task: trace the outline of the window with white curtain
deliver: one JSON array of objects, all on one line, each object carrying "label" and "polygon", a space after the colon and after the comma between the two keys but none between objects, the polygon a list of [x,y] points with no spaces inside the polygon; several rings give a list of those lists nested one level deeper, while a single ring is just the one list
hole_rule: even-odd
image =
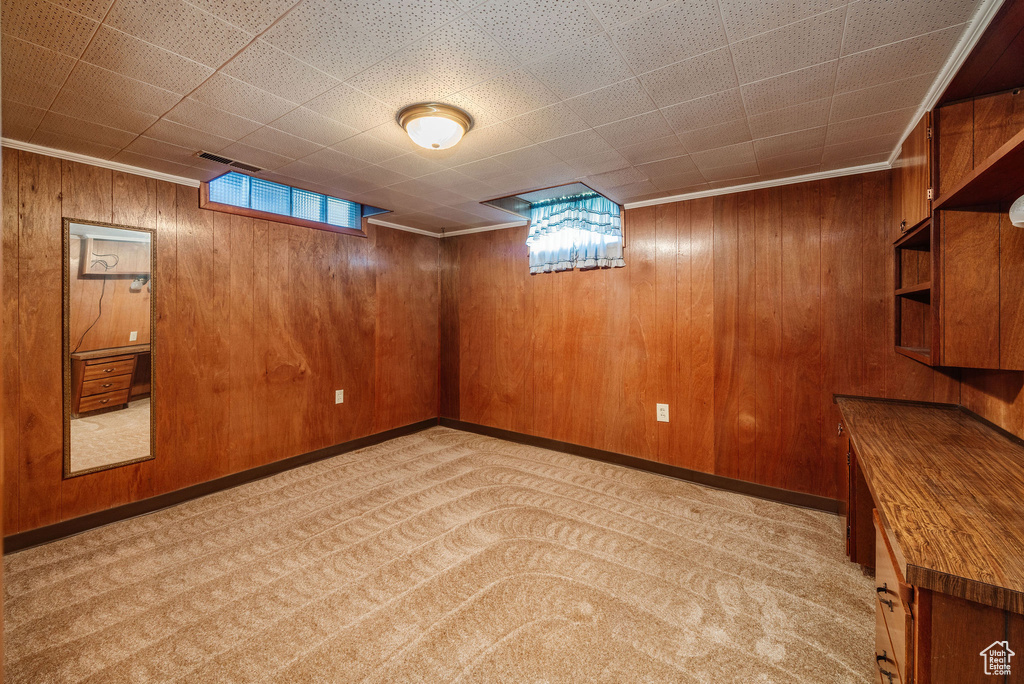
[{"label": "window with white curtain", "polygon": [[531,274],[544,273],[577,269],[612,268],[624,266],[620,208],[616,203],[596,193],[543,201],[532,204],[530,211],[531,222],[528,240]]}]

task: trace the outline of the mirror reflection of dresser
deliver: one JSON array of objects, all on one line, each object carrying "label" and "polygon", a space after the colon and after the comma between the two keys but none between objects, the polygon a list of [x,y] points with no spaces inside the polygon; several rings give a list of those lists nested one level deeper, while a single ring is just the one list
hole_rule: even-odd
[{"label": "mirror reflection of dresser", "polygon": [[130,400],[150,396],[150,346],[146,344],[126,347],[71,353],[71,366],[72,418],[97,410],[127,408]]}]

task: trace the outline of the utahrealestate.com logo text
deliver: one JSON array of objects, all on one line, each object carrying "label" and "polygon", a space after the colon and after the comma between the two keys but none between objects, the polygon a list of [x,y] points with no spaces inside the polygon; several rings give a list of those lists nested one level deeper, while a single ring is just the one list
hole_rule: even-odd
[{"label": "utahrealestate.com logo text", "polygon": [[980,654],[984,659],[984,671],[985,675],[1002,675],[1007,676],[1011,674],[1011,658],[1016,654],[1010,649],[1007,641],[996,641],[980,652]]}]

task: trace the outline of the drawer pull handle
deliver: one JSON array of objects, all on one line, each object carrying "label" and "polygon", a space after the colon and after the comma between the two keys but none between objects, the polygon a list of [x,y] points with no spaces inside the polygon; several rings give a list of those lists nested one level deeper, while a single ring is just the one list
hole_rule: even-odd
[{"label": "drawer pull handle", "polygon": [[102,387],[107,388],[112,386],[114,384],[112,383],[104,383],[102,386]]},{"label": "drawer pull handle", "polygon": [[100,404],[105,404],[109,402],[111,400],[109,399],[108,399],[101,400]]},{"label": "drawer pull handle", "polygon": [[880,599],[880,603],[887,605],[889,608],[890,612],[894,612],[894,603],[892,600],[884,599]]},{"label": "drawer pull handle", "polygon": [[111,372],[115,369],[111,368],[107,368],[103,370],[105,371],[103,372],[107,373]]}]

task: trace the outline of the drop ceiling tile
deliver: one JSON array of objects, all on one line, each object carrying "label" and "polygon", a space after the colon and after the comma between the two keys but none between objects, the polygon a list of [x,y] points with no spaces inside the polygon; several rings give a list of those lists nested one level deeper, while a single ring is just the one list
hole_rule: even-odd
[{"label": "drop ceiling tile", "polygon": [[388,170],[397,172],[411,178],[417,178],[441,170],[441,165],[437,163],[415,154],[408,153],[397,157],[380,162],[379,166]]},{"label": "drop ceiling tile", "polygon": [[374,164],[398,157],[404,154],[402,150],[364,132],[343,141],[332,146],[333,149],[349,156]]},{"label": "drop ceiling tile", "polygon": [[706,171],[711,169],[742,164],[756,164],[756,156],[752,142],[744,142],[736,144],[692,154],[691,157],[693,161],[709,181],[713,179],[708,177]]},{"label": "drop ceiling tile", "polygon": [[51,111],[100,124],[141,134],[159,119],[156,115],[140,111],[123,106],[116,100],[108,98],[95,98],[82,95],[78,92],[64,89],[51,106]]},{"label": "drop ceiling tile", "polygon": [[144,136],[140,136],[124,147],[125,151],[167,161],[186,166],[190,166],[197,162],[196,150],[175,145]]},{"label": "drop ceiling tile", "polygon": [[592,187],[618,187],[624,185],[645,181],[649,179],[643,172],[632,166],[624,168],[586,177],[588,185],[593,183]]},{"label": "drop ceiling tile", "polygon": [[111,27],[178,54],[215,68],[219,66],[245,46],[253,36],[213,16],[182,0],[118,0],[108,13],[105,23]]},{"label": "drop ceiling tile", "polygon": [[827,170],[856,167],[869,164],[874,164],[888,162],[891,152],[882,152],[858,157],[832,160],[821,164],[821,170]]},{"label": "drop ceiling tile", "polygon": [[844,57],[840,60],[836,83],[836,92],[841,93],[865,88],[923,73],[935,73],[941,69],[963,30],[962,25]]},{"label": "drop ceiling tile", "polygon": [[746,119],[736,119],[704,128],[679,133],[678,137],[681,142],[690,153],[694,153],[749,141],[752,137]]},{"label": "drop ceiling tile", "polygon": [[380,186],[386,186],[412,179],[409,176],[380,166],[371,165],[360,169],[354,173],[359,175],[360,178]]},{"label": "drop ceiling tile", "polygon": [[845,6],[849,0],[775,0],[771,1],[759,0],[719,0],[726,29],[732,41],[737,41],[797,22],[810,16]]},{"label": "drop ceiling tile", "polygon": [[79,61],[72,71],[61,92],[61,97],[108,100],[120,107],[124,107],[160,116],[181,100],[180,95],[102,68]]},{"label": "drop ceiling tile", "polygon": [[619,153],[632,164],[637,165],[644,164],[673,157],[678,158],[687,153],[687,149],[674,134],[666,137],[653,139],[617,149]]},{"label": "drop ceiling tile", "polygon": [[472,178],[485,182],[490,179],[511,173],[512,169],[504,165],[494,157],[490,157],[458,166],[454,168],[461,173]]},{"label": "drop ceiling tile", "polygon": [[828,120],[832,98],[822,98],[749,117],[748,122],[752,135],[756,138],[767,137],[825,125]]},{"label": "drop ceiling tile", "polygon": [[689,155],[683,155],[639,165],[635,167],[643,174],[651,179],[689,177],[693,178],[693,182],[699,182],[703,180],[698,169]]},{"label": "drop ceiling tile", "polygon": [[701,170],[702,174],[713,187],[720,183],[719,187],[736,184],[758,181],[759,171],[757,164],[753,162],[742,162],[735,164]]},{"label": "drop ceiling tile", "polygon": [[116,148],[121,148],[127,145],[136,137],[135,133],[121,130],[51,112],[48,112],[39,123],[37,132],[44,132],[69,137],[76,137],[88,142],[95,143]]},{"label": "drop ceiling tile", "polygon": [[585,130],[589,128],[586,122],[578,116],[564,103],[558,103],[553,105],[518,116],[508,120],[506,123],[534,142],[542,142]]},{"label": "drop ceiling tile", "polygon": [[528,69],[559,96],[566,99],[630,78],[632,73],[607,36],[603,34],[598,34],[568,46],[560,51],[528,65]]},{"label": "drop ceiling tile", "polygon": [[333,3],[333,10],[343,21],[356,24],[377,43],[386,43],[391,45],[393,49],[406,45],[440,27],[459,18],[462,12],[448,0],[417,0],[413,3],[406,0],[347,0]]},{"label": "drop ceiling tile", "polygon": [[361,131],[375,127],[393,119],[397,111],[380,101],[347,85],[344,84],[319,96],[305,105],[309,109]]},{"label": "drop ceiling tile", "polygon": [[274,170],[291,162],[294,158],[254,147],[240,142],[236,142],[220,151],[221,155],[268,170]]},{"label": "drop ceiling tile", "polygon": [[53,0],[54,4],[76,13],[98,21],[102,19],[114,0]]},{"label": "drop ceiling tile", "polygon": [[469,197],[476,195],[481,196],[490,196],[493,191],[493,187],[484,182],[465,175],[453,169],[447,169],[426,175],[417,179],[422,183],[439,189]]},{"label": "drop ceiling tile", "polygon": [[907,38],[967,22],[979,4],[979,0],[944,0],[940,3],[933,0],[903,0],[894,3],[889,0],[859,0],[850,3],[846,33],[843,46],[843,55],[850,54]]},{"label": "drop ceiling tile", "polygon": [[199,151],[217,152],[233,142],[234,140],[206,132],[166,119],[159,119],[144,132],[146,136],[154,139]]},{"label": "drop ceiling tile", "polygon": [[735,43],[730,46],[740,84],[749,83],[839,58],[842,40],[846,8],[842,7]]},{"label": "drop ceiling tile", "polygon": [[82,57],[84,61],[131,78],[151,84],[165,90],[181,94],[189,93],[214,73],[213,69],[104,25],[99,30]]},{"label": "drop ceiling tile", "polygon": [[50,132],[37,130],[29,142],[34,144],[103,159],[110,159],[118,152],[118,148],[105,145],[85,140],[77,136],[68,136]]},{"label": "drop ceiling tile", "polygon": [[2,136],[20,140],[28,140],[46,113],[44,109],[4,99],[2,105],[2,124],[3,128]]},{"label": "drop ceiling tile", "polygon": [[266,124],[280,117],[295,108],[295,104],[261,89],[222,73],[217,73],[196,90],[190,97],[196,100],[244,118]]},{"label": "drop ceiling tile", "polygon": [[[112,161],[164,173],[203,180],[208,180],[224,172],[212,173],[197,173],[197,168],[140,154],[126,150],[122,150],[112,157]],[[227,167],[219,167],[223,170]]]},{"label": "drop ceiling tile", "polygon": [[65,54],[4,34],[2,41],[2,70],[3,98],[12,100],[36,107],[48,108],[58,93],[61,85],[74,68],[75,60]]},{"label": "drop ceiling tile", "polygon": [[353,173],[370,165],[366,162],[349,156],[330,148],[323,148],[301,159],[304,164],[327,170],[339,176]]},{"label": "drop ceiling tile", "polygon": [[392,209],[396,207],[411,208],[415,207],[423,209],[423,204],[429,204],[424,202],[418,198],[401,192],[389,187],[383,187],[360,194],[360,202],[381,208]]},{"label": "drop ceiling tile", "polygon": [[620,148],[655,139],[673,135],[674,131],[668,125],[659,111],[655,111],[595,128],[594,130],[614,148]]},{"label": "drop ceiling tile", "polygon": [[223,72],[249,84],[295,103],[303,103],[340,85],[340,81],[304,63],[264,41],[258,40],[244,50],[223,68]]},{"label": "drop ceiling tile", "polygon": [[715,93],[736,88],[738,83],[730,51],[725,48],[694,57],[643,75],[639,78],[649,94],[659,106],[663,107],[700,98]]},{"label": "drop ceiling tile", "polygon": [[397,46],[393,42],[383,43],[377,41],[361,26],[338,13],[339,4],[328,0],[305,0],[281,19],[262,35],[262,39],[312,66],[341,80],[351,77],[394,52]]},{"label": "drop ceiling tile", "polygon": [[811,149],[819,149],[825,145],[826,126],[759,139],[753,142],[756,155],[759,160],[779,155]]},{"label": "drop ceiling tile", "polygon": [[514,68],[515,60],[467,17],[439,29],[378,63],[346,82],[383,101],[396,106],[425,101],[440,100]]},{"label": "drop ceiling tile", "polygon": [[643,73],[726,46],[727,40],[716,0],[686,0],[665,5],[655,11],[629,23],[617,26],[609,30],[609,34],[635,73]]},{"label": "drop ceiling tile", "polygon": [[270,123],[271,127],[321,145],[332,145],[352,136],[359,132],[356,128],[347,125],[304,107],[299,107]]},{"label": "drop ceiling tile", "polygon": [[903,131],[834,145],[825,146],[821,163],[826,163],[851,159],[867,155],[873,155],[892,152],[900,141]]},{"label": "drop ceiling tile", "polygon": [[593,129],[588,129],[583,131],[543,142],[543,146],[564,162],[595,154],[612,152],[613,148]]},{"label": "drop ceiling tile", "polygon": [[565,101],[568,106],[590,126],[598,126],[652,111],[657,107],[646,93],[643,87],[637,79],[632,78]]},{"label": "drop ceiling tile", "polygon": [[758,165],[762,173],[767,175],[808,168],[819,164],[823,153],[823,146],[814,148],[787,153],[763,159],[758,158]]},{"label": "drop ceiling tile", "polygon": [[493,156],[531,145],[531,140],[507,123],[500,123],[485,128],[473,130],[464,138],[464,142],[452,149],[456,151],[465,144],[467,151],[476,158],[464,160],[467,162]]},{"label": "drop ceiling tile", "polygon": [[79,57],[97,28],[98,22],[45,0],[4,0],[0,10],[0,19],[5,37],[12,36],[67,55],[75,58]]},{"label": "drop ceiling tile", "polygon": [[394,189],[413,196],[422,198],[435,203],[453,202],[458,203],[466,201],[465,197],[457,193],[444,190],[432,185],[425,183],[419,178],[394,184],[390,187]]},{"label": "drop ceiling tile", "polygon": [[319,150],[322,146],[276,129],[265,126],[240,139],[240,143],[275,154],[293,159],[299,159]]},{"label": "drop ceiling tile", "polygon": [[757,115],[792,106],[792,105],[828,97],[832,95],[838,59],[796,71],[742,86],[741,90],[748,115]]},{"label": "drop ceiling tile", "polygon": [[934,80],[937,74],[924,74],[856,91],[839,94],[833,98],[829,120],[833,122],[859,118],[888,111],[920,105]]},{"label": "drop ceiling tile", "polygon": [[635,20],[642,16],[673,2],[675,0],[635,0],[628,2],[622,2],[622,0],[589,0],[590,7],[604,26],[609,27]]},{"label": "drop ceiling tile", "polygon": [[248,134],[260,127],[260,123],[243,118],[216,108],[191,98],[185,98],[164,116],[170,120],[218,136],[235,139]]},{"label": "drop ceiling tile", "polygon": [[686,175],[652,178],[650,182],[659,190],[658,195],[662,197],[678,195],[698,192],[709,189],[708,183],[704,180],[702,175],[698,174],[696,176]]},{"label": "drop ceiling tile", "polygon": [[739,88],[735,88],[663,108],[662,113],[672,128],[679,132],[699,129],[745,117],[745,111]]},{"label": "drop ceiling tile", "polygon": [[472,99],[466,94],[468,90],[461,93],[457,93],[444,97],[444,103],[458,107],[469,113],[473,121],[473,127],[484,127],[492,125],[501,121],[503,117],[497,115],[489,109],[484,107]]},{"label": "drop ceiling tile", "polygon": [[262,0],[255,2],[248,0],[188,0],[189,3],[214,16],[221,20],[233,25],[250,34],[258,34],[267,28],[283,13],[296,4],[296,0]]},{"label": "drop ceiling tile", "polygon": [[[477,85],[463,92],[466,97],[500,120],[506,119],[553,104],[558,100],[554,93],[528,72],[522,69],[517,69]],[[477,112],[467,109],[476,118]]]},{"label": "drop ceiling tile", "polygon": [[557,50],[561,46],[600,32],[603,28],[582,0],[490,0],[470,12],[470,17],[521,62],[527,62],[540,58]]},{"label": "drop ceiling tile", "polygon": [[910,107],[861,118],[833,123],[828,126],[828,131],[825,142],[830,145],[842,143],[876,136],[880,134],[904,131],[915,118],[917,111],[917,107]]},{"label": "drop ceiling tile", "polygon": [[537,167],[555,164],[562,160],[541,145],[533,145],[498,155],[492,158],[511,169],[526,170]]}]

